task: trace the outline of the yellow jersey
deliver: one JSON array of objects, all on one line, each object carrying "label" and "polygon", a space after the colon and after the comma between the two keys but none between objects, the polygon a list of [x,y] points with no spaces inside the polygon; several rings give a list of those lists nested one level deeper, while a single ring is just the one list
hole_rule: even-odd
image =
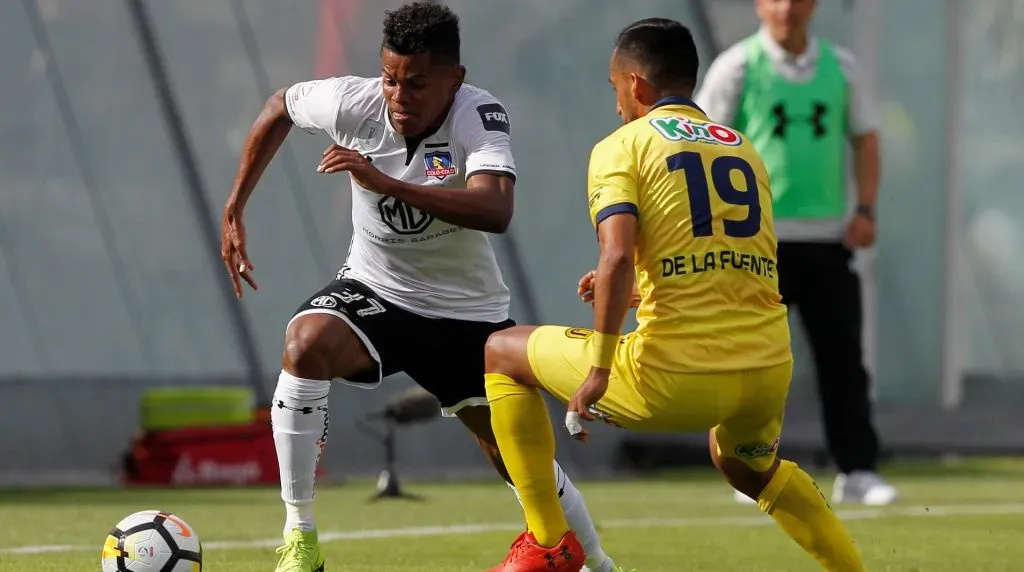
[{"label": "yellow jersey", "polygon": [[781,303],[776,263],[777,246],[768,173],[758,153],[744,136],[728,127],[711,122],[699,108],[686,98],[673,97],[662,100],[646,115],[623,126],[595,146],[589,163],[588,196],[591,217],[595,227],[605,218],[626,211],[639,217],[635,252],[635,270],[641,301],[637,311],[638,324],[631,357],[639,364],[658,369],[679,372],[735,371],[775,366],[792,359],[786,307]]}]

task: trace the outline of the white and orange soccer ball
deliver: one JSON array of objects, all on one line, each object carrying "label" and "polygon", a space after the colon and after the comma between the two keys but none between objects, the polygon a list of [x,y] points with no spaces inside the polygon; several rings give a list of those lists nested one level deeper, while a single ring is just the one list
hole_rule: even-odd
[{"label": "white and orange soccer ball", "polygon": [[110,531],[103,546],[101,558],[103,572],[202,572],[202,547],[197,534],[184,520],[172,514],[156,510],[144,510],[125,517]]}]

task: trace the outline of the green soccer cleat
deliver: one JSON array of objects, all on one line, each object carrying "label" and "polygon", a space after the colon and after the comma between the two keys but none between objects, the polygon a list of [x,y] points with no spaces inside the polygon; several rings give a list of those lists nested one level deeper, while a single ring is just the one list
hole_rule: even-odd
[{"label": "green soccer cleat", "polygon": [[325,566],[325,558],[319,545],[317,531],[304,532],[296,529],[284,534],[285,545],[275,551],[282,555],[274,572],[324,572]]}]

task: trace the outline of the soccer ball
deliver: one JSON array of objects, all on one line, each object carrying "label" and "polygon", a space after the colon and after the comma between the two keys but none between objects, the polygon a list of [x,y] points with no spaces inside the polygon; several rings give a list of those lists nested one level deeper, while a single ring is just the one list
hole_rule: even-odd
[{"label": "soccer ball", "polygon": [[111,530],[104,543],[101,558],[103,572],[202,572],[202,550],[200,540],[192,528],[182,519],[172,514],[156,510],[145,510],[130,515],[122,520]]}]

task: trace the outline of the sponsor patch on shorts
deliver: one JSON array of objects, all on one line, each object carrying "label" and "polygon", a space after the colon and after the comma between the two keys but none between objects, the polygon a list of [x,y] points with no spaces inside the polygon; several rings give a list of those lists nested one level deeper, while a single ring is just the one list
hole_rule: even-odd
[{"label": "sponsor patch on shorts", "polygon": [[581,328],[575,327],[566,328],[565,333],[566,337],[574,339],[580,339],[585,340],[592,336],[594,332],[592,329]]},{"label": "sponsor patch on shorts", "polygon": [[756,443],[737,445],[733,451],[737,456],[750,459],[771,456],[777,451],[779,444],[779,439],[777,438],[771,443]]}]

